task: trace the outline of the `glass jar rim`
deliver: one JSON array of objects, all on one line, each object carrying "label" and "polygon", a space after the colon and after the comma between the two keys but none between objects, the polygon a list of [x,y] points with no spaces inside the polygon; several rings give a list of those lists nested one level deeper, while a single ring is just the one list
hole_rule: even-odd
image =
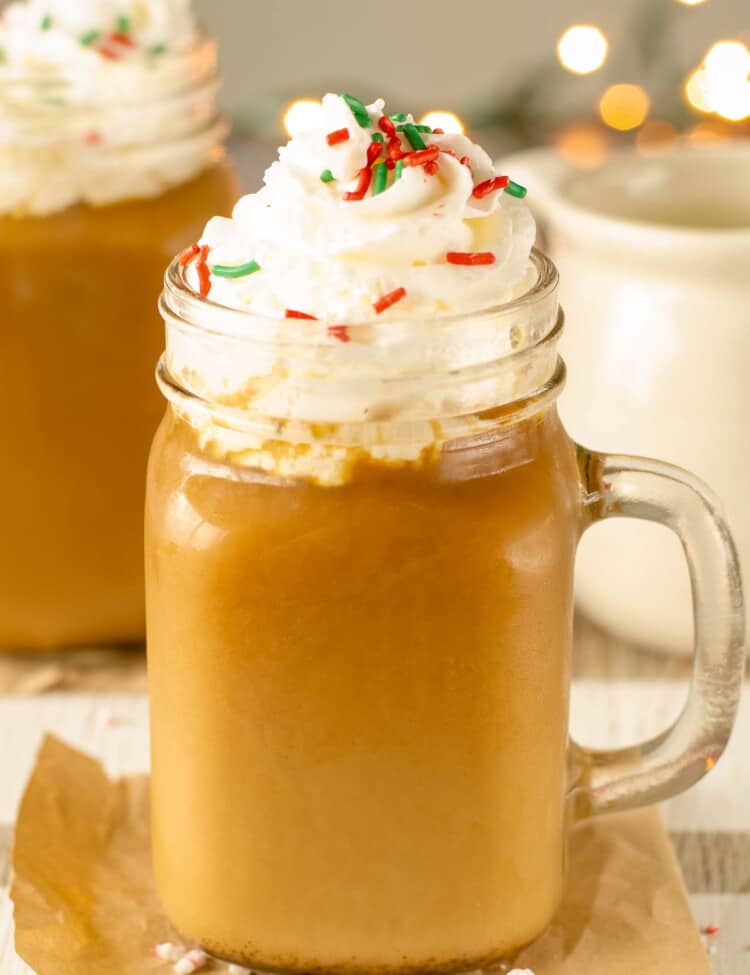
[{"label": "glass jar rim", "polygon": [[[289,319],[260,315],[250,311],[220,304],[195,292],[186,281],[185,268],[181,265],[179,257],[175,257],[165,271],[164,288],[159,301],[159,309],[166,323],[183,331],[190,331],[210,336],[250,341],[267,341],[267,328],[270,322],[276,325],[283,321],[287,334],[297,344],[322,344],[327,328],[342,323],[320,318],[315,320]],[[478,320],[495,321],[527,311],[540,304],[555,302],[559,276],[556,266],[546,254],[534,247],[530,254],[530,262],[537,272],[537,279],[529,289],[507,301],[456,313],[436,313],[429,316],[429,323],[439,323],[441,330],[467,327]],[[371,321],[345,324],[350,335],[355,342],[358,333],[389,332],[396,326],[417,328],[425,320],[417,316],[400,317],[391,315],[385,322]]]},{"label": "glass jar rim", "polygon": [[556,351],[564,320],[557,301],[557,270],[547,257],[535,249],[530,257],[538,279],[523,294],[487,309],[460,314],[393,319],[349,325],[350,341],[342,343],[330,334],[326,321],[260,317],[242,309],[228,308],[194,294],[177,259],[168,268],[159,307],[166,326],[166,351],[159,364],[156,377],[163,394],[180,411],[208,416],[225,428],[250,430],[259,426],[272,433],[282,427],[300,443],[310,430],[316,439],[324,427],[336,428],[338,438],[357,440],[366,425],[384,442],[413,438],[413,428],[439,421],[448,441],[458,429],[481,428],[487,423],[539,409],[560,391],[563,374]]}]

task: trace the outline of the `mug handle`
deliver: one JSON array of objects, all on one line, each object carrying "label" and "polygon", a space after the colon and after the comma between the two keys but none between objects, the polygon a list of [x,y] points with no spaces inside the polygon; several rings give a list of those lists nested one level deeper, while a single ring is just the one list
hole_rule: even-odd
[{"label": "mug handle", "polygon": [[717,502],[699,479],[672,465],[643,458],[602,454],[578,447],[578,462],[583,491],[583,531],[595,523],[611,517],[634,517],[667,525],[679,537],[689,566],[695,631],[692,679],[686,704],[673,725],[655,737],[634,746],[611,750],[591,750],[571,742],[572,788],[569,797],[574,820],[605,812],[623,810],[663,800],[688,788],[713,767],[727,744],[736,714],[744,671],[744,612],[740,569],[736,548]]}]

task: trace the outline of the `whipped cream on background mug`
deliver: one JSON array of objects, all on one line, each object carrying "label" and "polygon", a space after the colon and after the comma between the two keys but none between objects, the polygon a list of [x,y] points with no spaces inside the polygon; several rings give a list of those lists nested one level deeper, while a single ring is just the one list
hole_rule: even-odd
[{"label": "whipped cream on background mug", "polygon": [[[506,160],[520,179],[526,180],[550,253],[561,271],[560,299],[566,314],[566,328],[561,347],[571,374],[560,404],[562,418],[573,435],[586,445],[661,457],[695,472],[713,488],[725,509],[745,570],[750,563],[750,510],[746,502],[750,480],[750,385],[747,372],[750,354],[750,143],[739,142],[716,147],[675,149],[648,157],[630,150],[613,154],[595,171],[577,168],[561,159],[554,150],[533,150]],[[576,582],[577,602],[590,617],[632,641],[671,651],[687,652],[691,646],[692,622],[688,573],[677,539],[657,525],[611,522],[588,533],[579,549]]]}]

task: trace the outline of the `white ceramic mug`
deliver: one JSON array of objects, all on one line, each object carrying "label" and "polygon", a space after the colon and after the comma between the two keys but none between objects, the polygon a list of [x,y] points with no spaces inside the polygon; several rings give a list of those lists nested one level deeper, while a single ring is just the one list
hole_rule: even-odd
[{"label": "white ceramic mug", "polygon": [[[539,220],[548,250],[559,267],[561,300],[567,316],[562,351],[572,377],[559,405],[569,433],[586,446],[661,457],[693,471],[710,484],[723,504],[745,566],[750,565],[750,143],[746,141],[708,148],[680,147],[655,156],[620,150],[594,170],[576,168],[550,149],[530,151],[505,160],[509,172],[529,186],[529,201]],[[692,626],[688,576],[679,546],[662,527],[611,522],[588,533],[579,550],[576,595],[580,606],[590,617],[632,641],[662,649],[687,652],[691,646]]]}]

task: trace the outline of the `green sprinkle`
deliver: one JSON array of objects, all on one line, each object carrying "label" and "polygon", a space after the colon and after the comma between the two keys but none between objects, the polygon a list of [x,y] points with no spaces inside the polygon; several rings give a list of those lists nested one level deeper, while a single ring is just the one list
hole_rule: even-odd
[{"label": "green sprinkle", "polygon": [[527,188],[511,180],[510,180],[507,186],[504,188],[504,192],[516,198],[523,199],[527,194]]},{"label": "green sprinkle", "polygon": [[85,46],[89,46],[95,43],[101,36],[101,32],[97,30],[91,30],[86,33],[80,37],[80,43]]},{"label": "green sprinkle", "polygon": [[4,49],[0,47],[0,63],[4,63],[6,59],[6,53]]},{"label": "green sprinkle", "polygon": [[64,106],[67,104],[64,98],[56,96],[48,96],[43,99],[44,103],[52,106],[59,107]]},{"label": "green sprinkle", "polygon": [[330,169],[324,169],[320,174],[320,180],[325,183],[329,183],[335,179]]},{"label": "green sprinkle", "polygon": [[384,142],[384,135],[380,132],[374,132],[372,135],[372,141],[377,142],[383,144]]},{"label": "green sprinkle", "polygon": [[52,17],[47,13],[42,19],[40,26],[41,30],[45,31],[49,30],[52,26]]},{"label": "green sprinkle", "polygon": [[153,45],[147,49],[147,54],[155,57],[161,55],[165,53],[167,49],[167,45],[164,43],[158,43]]},{"label": "green sprinkle", "polygon": [[250,275],[261,269],[261,267],[254,259],[244,264],[234,266],[216,265],[212,266],[211,271],[216,276],[228,278],[238,278]]},{"label": "green sprinkle", "polygon": [[400,179],[403,173],[404,165],[403,159],[399,159],[396,163],[394,171],[394,182]]},{"label": "green sprinkle", "polygon": [[124,15],[118,17],[116,23],[116,28],[118,33],[124,34],[128,34],[131,29],[131,21],[129,17]]},{"label": "green sprinkle", "polygon": [[407,116],[403,113],[397,113],[390,116],[391,120],[395,122],[405,122]]},{"label": "green sprinkle", "polygon": [[387,188],[388,171],[385,163],[378,163],[373,170],[373,196],[379,195]]},{"label": "green sprinkle", "polygon": [[403,130],[409,142],[414,150],[422,150],[426,148],[426,145],[417,128],[414,124],[409,123],[405,125]]},{"label": "green sprinkle", "polygon": [[341,96],[346,102],[360,126],[364,128],[370,127],[371,122],[365,105],[358,99],[351,95],[343,92]]},{"label": "green sprinkle", "polygon": [[[432,127],[425,125],[408,123],[418,132],[432,133]],[[402,132],[406,131],[407,125],[397,125],[397,131]]]}]

